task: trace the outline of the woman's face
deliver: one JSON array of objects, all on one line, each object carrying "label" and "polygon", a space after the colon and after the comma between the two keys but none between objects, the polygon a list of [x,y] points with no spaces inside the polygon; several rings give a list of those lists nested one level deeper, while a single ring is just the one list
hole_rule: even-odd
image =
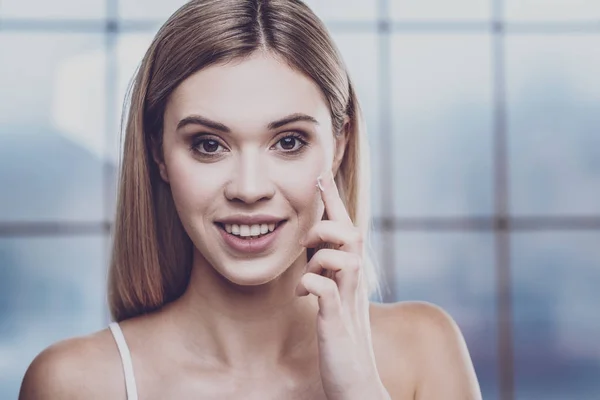
[{"label": "woman's face", "polygon": [[316,185],[317,176],[336,170],[343,153],[344,139],[334,139],[329,109],[319,89],[313,81],[270,56],[256,52],[252,57],[241,62],[212,66],[197,72],[182,82],[172,94],[165,110],[163,148],[163,161],[159,163],[162,178],[169,183],[178,214],[197,251],[209,264],[230,281],[242,285],[255,285],[268,282],[283,273],[304,251],[298,240],[322,217],[324,208]]}]

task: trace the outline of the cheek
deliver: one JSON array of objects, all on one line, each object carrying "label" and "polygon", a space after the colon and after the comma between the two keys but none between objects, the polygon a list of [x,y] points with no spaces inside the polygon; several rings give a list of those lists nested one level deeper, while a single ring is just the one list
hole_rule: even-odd
[{"label": "cheek", "polygon": [[174,201],[180,213],[192,212],[198,210],[203,210],[211,204],[216,192],[219,187],[219,170],[216,169],[210,174],[205,173],[200,164],[187,155],[179,153],[173,153],[167,161],[169,180]]},{"label": "cheek", "polygon": [[323,157],[319,157],[314,159],[310,162],[282,167],[277,168],[272,175],[284,197],[291,207],[296,213],[299,221],[301,231],[307,231],[316,222],[321,219],[324,210],[324,206],[319,192],[316,186],[317,178],[323,171],[327,163]]}]

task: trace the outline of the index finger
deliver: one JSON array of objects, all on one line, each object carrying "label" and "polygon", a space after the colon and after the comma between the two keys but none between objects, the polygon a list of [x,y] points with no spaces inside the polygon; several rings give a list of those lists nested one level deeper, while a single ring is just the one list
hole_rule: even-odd
[{"label": "index finger", "polygon": [[317,185],[320,191],[325,207],[325,209],[330,220],[344,222],[353,225],[352,221],[348,214],[340,195],[332,173],[330,172],[320,175],[317,179]]}]

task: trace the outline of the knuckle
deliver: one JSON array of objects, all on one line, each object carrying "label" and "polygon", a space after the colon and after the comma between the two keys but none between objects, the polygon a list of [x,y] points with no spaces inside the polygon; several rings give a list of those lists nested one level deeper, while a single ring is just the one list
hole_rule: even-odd
[{"label": "knuckle", "polygon": [[326,297],[332,298],[336,297],[336,296],[338,292],[337,284],[332,280],[328,279],[328,280],[324,281],[324,288],[323,290]]},{"label": "knuckle", "polygon": [[318,265],[322,267],[323,267],[327,264],[328,264],[330,256],[329,255],[327,251],[329,249],[320,249],[320,250],[316,252],[311,261],[314,261]]},{"label": "knuckle", "polygon": [[326,236],[323,230],[318,230],[317,233],[317,237],[318,237],[320,241],[326,241]]},{"label": "knuckle", "polygon": [[314,272],[319,269],[318,263],[313,260],[315,259],[311,259],[311,260],[306,266],[304,270],[305,274],[307,273]]},{"label": "knuckle", "polygon": [[325,262],[327,262],[332,259],[335,255],[336,254],[332,254],[332,251],[334,250],[327,248],[321,248],[317,253],[319,256],[318,260]]},{"label": "knuckle", "polygon": [[320,264],[320,261],[322,258],[323,257],[322,250],[319,250],[314,253],[309,263],[315,263]]},{"label": "knuckle", "polygon": [[303,285],[307,285],[311,279],[310,274],[308,273],[306,274],[305,274],[301,277],[300,281]]}]

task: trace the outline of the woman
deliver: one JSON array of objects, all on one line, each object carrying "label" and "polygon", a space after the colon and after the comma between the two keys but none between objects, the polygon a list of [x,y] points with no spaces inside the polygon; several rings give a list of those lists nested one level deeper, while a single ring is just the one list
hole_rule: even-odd
[{"label": "woman", "polygon": [[368,297],[377,287],[376,274],[365,250],[368,228],[365,133],[356,94],[340,56],[322,23],[302,2],[289,0],[194,0],[177,11],[158,32],[137,73],[129,107],[109,281],[109,304],[115,322],[102,332],[57,343],[41,353],[30,366],[23,381],[20,399],[361,399],[480,399],[476,377],[462,335],[450,317],[438,308],[424,303],[369,304]]}]

